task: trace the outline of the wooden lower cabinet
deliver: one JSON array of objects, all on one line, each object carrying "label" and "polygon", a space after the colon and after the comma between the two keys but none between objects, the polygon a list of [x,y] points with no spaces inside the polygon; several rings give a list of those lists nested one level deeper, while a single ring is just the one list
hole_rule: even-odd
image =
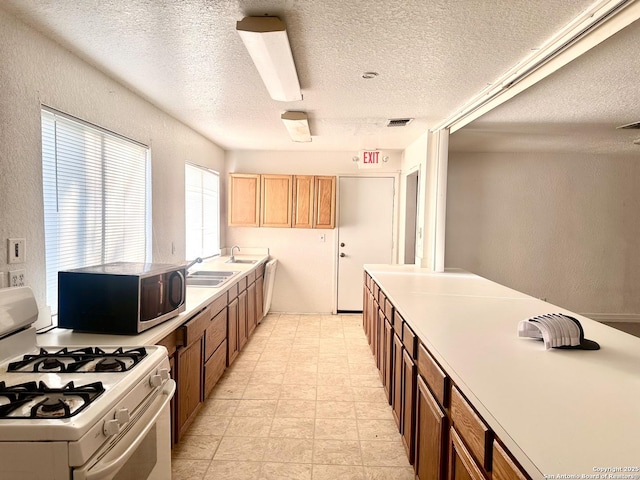
[{"label": "wooden lower cabinet", "polygon": [[498,442],[494,440],[493,445],[493,455],[492,480],[527,480],[529,477],[519,468],[506,451]]},{"label": "wooden lower cabinet", "polygon": [[227,356],[227,366],[231,365],[239,353],[239,345],[238,330],[239,324],[238,299],[236,296],[228,305],[228,328],[227,347],[228,351]]},{"label": "wooden lower cabinet", "polygon": [[410,463],[414,464],[415,444],[415,408],[417,373],[417,369],[415,363],[407,351],[403,350],[403,371],[402,382],[404,387],[403,392],[403,421],[402,440]]},{"label": "wooden lower cabinet", "polygon": [[403,431],[403,404],[404,400],[403,395],[403,390],[404,386],[402,382],[403,374],[403,347],[401,338],[397,334],[393,334],[393,377],[392,412],[400,433]]},{"label": "wooden lower cabinet", "polygon": [[256,297],[256,286],[255,282],[250,284],[247,288],[247,320],[248,336],[250,336],[256,328],[258,319],[257,320]]},{"label": "wooden lower cabinet", "polygon": [[177,391],[177,440],[179,441],[195,418],[200,408],[202,401],[202,393],[203,343],[202,337],[185,347],[178,349],[177,358],[177,363],[178,377],[179,381]]},{"label": "wooden lower cabinet", "polygon": [[227,342],[225,339],[218,347],[204,365],[204,398],[208,397],[214,387],[224,372],[226,366],[227,346]]},{"label": "wooden lower cabinet", "polygon": [[446,414],[430,391],[423,379],[418,374],[417,379],[415,433],[415,460],[414,467],[417,480],[441,480],[445,478],[446,453],[448,426],[448,420]]},{"label": "wooden lower cabinet", "polygon": [[471,454],[465,445],[456,429],[452,427],[449,432],[449,451],[448,480],[486,480],[485,476],[474,460]]},{"label": "wooden lower cabinet", "polygon": [[261,323],[260,322],[264,316],[264,278],[263,274],[259,274],[261,275],[256,278],[255,286],[256,286],[255,298],[256,304],[256,311],[257,323]]},{"label": "wooden lower cabinet", "polygon": [[383,384],[384,388],[389,404],[392,404],[393,385],[393,338],[394,334],[390,323],[385,316],[384,327],[384,348],[383,377],[384,375]]},{"label": "wooden lower cabinet", "polygon": [[242,350],[248,339],[247,316],[247,292],[248,291],[244,290],[238,294],[238,349]]}]

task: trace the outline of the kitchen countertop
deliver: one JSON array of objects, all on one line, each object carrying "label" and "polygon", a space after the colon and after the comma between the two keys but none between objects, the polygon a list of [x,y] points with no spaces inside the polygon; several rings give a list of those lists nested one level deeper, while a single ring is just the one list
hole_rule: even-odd
[{"label": "kitchen countertop", "polygon": [[[640,471],[609,471],[603,475],[597,468],[636,468],[640,466],[640,447],[638,424],[640,420],[640,339],[562,308],[526,295],[473,274],[458,270],[434,273],[412,266],[366,265],[365,268],[439,363],[510,451],[533,478],[556,478],[560,475],[600,475],[599,479],[624,474],[635,480],[640,479]],[[586,337],[599,343],[602,349],[596,351],[545,349],[541,341],[517,337],[518,321],[545,313],[566,313],[580,320]]]},{"label": "kitchen countertop", "polygon": [[45,333],[37,334],[37,341],[39,346],[135,346],[154,345],[180,326],[195,313],[201,310],[218,297],[226,293],[229,287],[268,260],[268,254],[255,254],[251,255],[235,255],[238,260],[256,260],[255,264],[225,263],[229,256],[217,257],[193,266],[189,272],[202,270],[217,271],[238,271],[239,273],[219,287],[199,287],[187,286],[185,311],[175,317],[136,335],[120,335],[100,334],[76,332],[70,329],[56,328]]}]

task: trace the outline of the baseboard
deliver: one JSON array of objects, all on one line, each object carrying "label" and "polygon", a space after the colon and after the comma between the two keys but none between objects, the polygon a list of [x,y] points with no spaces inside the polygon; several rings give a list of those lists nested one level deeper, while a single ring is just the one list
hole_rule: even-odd
[{"label": "baseboard", "polygon": [[599,322],[614,323],[640,323],[640,314],[618,314],[610,313],[612,314],[604,313],[582,313],[583,316],[590,318]]}]

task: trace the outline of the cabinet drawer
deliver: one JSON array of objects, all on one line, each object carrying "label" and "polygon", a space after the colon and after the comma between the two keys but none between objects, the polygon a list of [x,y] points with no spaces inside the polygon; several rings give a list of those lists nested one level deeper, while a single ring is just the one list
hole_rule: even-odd
[{"label": "cabinet drawer", "polygon": [[226,357],[227,343],[225,339],[215,351],[209,360],[205,363],[204,370],[204,392],[205,398],[207,397],[224,372],[226,365]]},{"label": "cabinet drawer", "polygon": [[257,267],[256,272],[256,278],[265,276],[264,275],[265,269],[265,263],[262,263]]},{"label": "cabinet drawer", "polygon": [[445,407],[448,406],[448,378],[444,371],[439,366],[428,352],[422,343],[419,343],[418,350],[418,356],[417,361],[419,374],[424,378],[426,383],[440,404]]},{"label": "cabinet drawer", "polygon": [[239,290],[239,286],[237,282],[235,283],[229,287],[228,292],[228,301],[229,303],[233,301],[238,296]]},{"label": "cabinet drawer", "polygon": [[212,317],[215,316],[223,309],[227,306],[227,295],[221,295],[221,296],[214,300],[209,306],[211,310],[211,313]]},{"label": "cabinet drawer", "polygon": [[207,307],[180,327],[183,337],[183,345],[188,346],[196,340],[200,339],[208,326],[211,318],[211,309]]},{"label": "cabinet drawer", "polygon": [[398,336],[402,339],[403,333],[403,329],[404,319],[399,313],[396,308],[395,310],[394,308],[393,315],[393,321],[392,321],[394,329]]},{"label": "cabinet drawer", "polygon": [[492,472],[493,470],[492,476],[493,480],[528,480],[529,477],[524,473],[510,457],[508,453],[504,449],[495,439],[493,445]]},{"label": "cabinet drawer", "polygon": [[372,292],[375,302],[378,303],[379,288],[378,284],[374,281],[373,280],[372,288]]},{"label": "cabinet drawer", "polygon": [[182,334],[180,329],[176,329],[156,344],[163,346],[167,349],[169,357],[173,356],[178,346],[182,346]]},{"label": "cabinet drawer", "polygon": [[393,321],[393,311],[394,309],[392,303],[390,302],[388,298],[385,298],[384,308],[384,312],[387,319],[391,322]]},{"label": "cabinet drawer", "polygon": [[491,450],[492,432],[484,422],[475,412],[471,406],[462,395],[458,389],[454,385],[451,395],[451,416],[453,425],[464,441],[476,461],[488,471],[491,469]]},{"label": "cabinet drawer", "polygon": [[403,334],[402,338],[403,340],[403,344],[408,353],[412,359],[416,359],[417,349],[417,337],[410,327],[405,323],[403,323]]},{"label": "cabinet drawer", "polygon": [[205,332],[205,359],[208,359],[218,347],[227,337],[227,310],[225,308],[216,315],[211,321]]},{"label": "cabinet drawer", "polygon": [[248,284],[247,281],[247,277],[244,277],[239,280],[237,285],[238,285],[239,292],[241,292],[244,290],[246,290]]},{"label": "cabinet drawer", "polygon": [[378,289],[378,296],[377,300],[379,305],[382,310],[384,310],[386,300],[386,296],[382,290]]},{"label": "cabinet drawer", "polygon": [[248,285],[249,285],[255,282],[256,277],[256,273],[254,269],[247,274],[247,281]]}]

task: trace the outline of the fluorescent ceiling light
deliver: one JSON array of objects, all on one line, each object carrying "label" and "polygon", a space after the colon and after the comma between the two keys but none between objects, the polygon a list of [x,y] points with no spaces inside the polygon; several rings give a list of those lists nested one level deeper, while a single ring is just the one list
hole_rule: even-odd
[{"label": "fluorescent ceiling light", "polygon": [[291,139],[295,142],[312,142],[307,116],[305,112],[287,111],[281,115],[281,118],[290,135]]},{"label": "fluorescent ceiling light", "polygon": [[282,101],[293,101],[302,100],[299,82],[284,22],[277,17],[246,17],[237,23],[236,28],[250,55],[272,99]]}]

